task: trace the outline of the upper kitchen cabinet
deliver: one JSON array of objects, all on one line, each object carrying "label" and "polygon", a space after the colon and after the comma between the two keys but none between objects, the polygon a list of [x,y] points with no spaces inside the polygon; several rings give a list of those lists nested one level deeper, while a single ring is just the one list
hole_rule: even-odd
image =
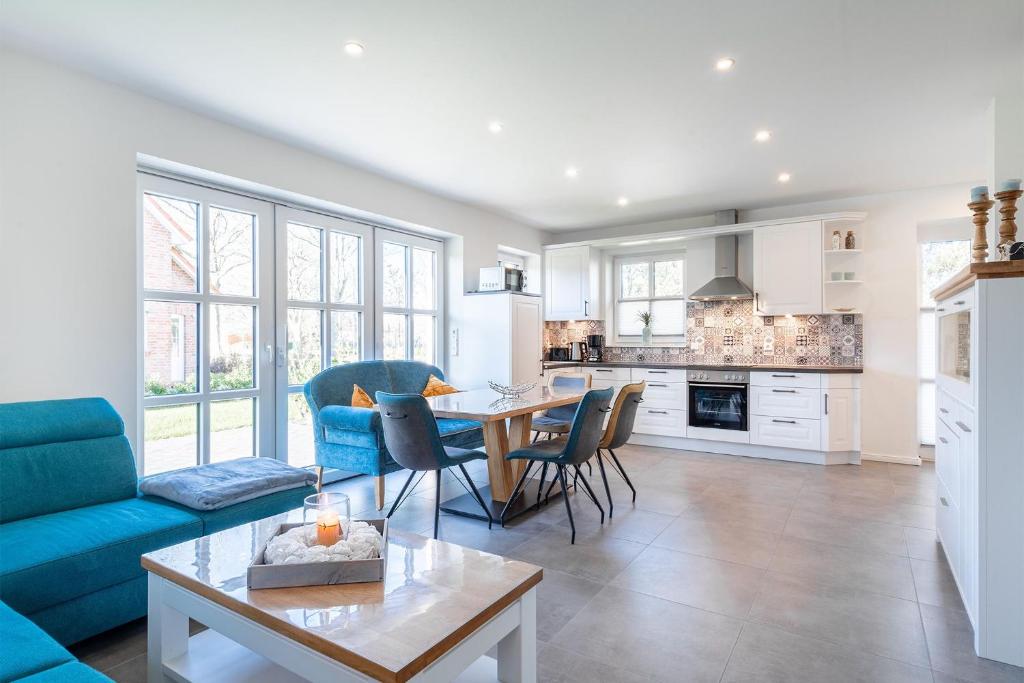
[{"label": "upper kitchen cabinet", "polygon": [[758,313],[768,315],[823,313],[822,238],[822,222],[818,220],[761,226],[753,230],[753,244],[754,248],[753,269],[755,304]]},{"label": "upper kitchen cabinet", "polygon": [[551,321],[590,319],[602,319],[602,312],[600,298],[600,250],[588,246],[572,246],[545,250],[545,319]]}]

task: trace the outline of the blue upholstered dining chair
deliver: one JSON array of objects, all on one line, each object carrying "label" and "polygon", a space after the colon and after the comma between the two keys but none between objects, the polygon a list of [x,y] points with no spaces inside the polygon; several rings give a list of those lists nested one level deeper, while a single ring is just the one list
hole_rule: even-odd
[{"label": "blue upholstered dining chair", "polygon": [[628,384],[621,388],[615,400],[608,423],[601,439],[597,446],[596,457],[608,501],[608,512],[609,520],[613,515],[614,507],[608,482],[602,450],[606,450],[610,458],[609,466],[620,476],[632,491],[632,502],[636,501],[636,490],[615,453],[614,449],[624,445],[632,435],[638,406],[643,401],[642,394],[646,387],[646,382],[642,382]]},{"label": "blue upholstered dining chair", "polygon": [[434,538],[438,536],[441,487],[441,477],[443,470],[453,467],[460,469],[471,492],[487,516],[489,529],[493,520],[487,506],[465,467],[465,463],[475,460],[486,460],[487,455],[479,451],[443,445],[435,418],[425,398],[418,394],[390,394],[378,391],[375,398],[380,410],[385,444],[394,461],[411,472],[388,513],[388,519],[412,493],[420,482],[408,488],[418,473],[421,481],[426,472],[433,471],[436,475],[435,489]]},{"label": "blue upholstered dining chair", "polygon": [[503,523],[509,510],[519,495],[523,494],[525,484],[533,467],[540,463],[546,472],[546,465],[553,465],[556,471],[555,476],[560,484],[571,529],[571,544],[575,542],[575,526],[570,503],[568,497],[567,470],[571,469],[574,475],[583,485],[588,496],[600,511],[602,525],[604,521],[604,511],[587,479],[580,470],[580,466],[593,456],[602,437],[604,415],[609,412],[613,388],[600,390],[589,390],[580,402],[571,423],[571,428],[567,437],[544,441],[511,452],[505,457],[509,460],[528,460],[527,464],[502,512],[501,519]]},{"label": "blue upholstered dining chair", "polygon": [[[531,429],[537,433],[532,441],[536,442],[543,432],[547,434],[549,438],[556,434],[564,434],[570,431],[573,418],[579,404],[574,403],[548,409],[542,414],[533,417]],[[554,375],[549,383],[549,387],[553,390],[581,391],[590,388],[592,379],[591,374],[570,374],[562,373]]]}]

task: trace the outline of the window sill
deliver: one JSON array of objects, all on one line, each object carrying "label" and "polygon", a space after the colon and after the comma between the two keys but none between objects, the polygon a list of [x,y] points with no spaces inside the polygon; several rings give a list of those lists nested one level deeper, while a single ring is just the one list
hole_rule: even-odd
[{"label": "window sill", "polygon": [[607,346],[622,348],[673,348],[688,349],[688,342],[684,340],[661,342],[653,342],[650,344],[645,344],[641,342],[618,340],[612,340]]}]

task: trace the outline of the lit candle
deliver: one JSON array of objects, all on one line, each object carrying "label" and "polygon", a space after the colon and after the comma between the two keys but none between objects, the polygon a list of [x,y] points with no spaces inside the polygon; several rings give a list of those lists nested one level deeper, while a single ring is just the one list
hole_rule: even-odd
[{"label": "lit candle", "polygon": [[1009,179],[1003,181],[1000,185],[1000,191],[1016,191],[1021,189],[1022,185],[1022,179]]},{"label": "lit candle", "polygon": [[971,201],[983,201],[988,199],[988,186],[978,186],[971,189]]},{"label": "lit candle", "polygon": [[317,542],[319,545],[332,546],[340,540],[341,530],[340,518],[336,512],[324,512],[319,515],[316,522]]}]

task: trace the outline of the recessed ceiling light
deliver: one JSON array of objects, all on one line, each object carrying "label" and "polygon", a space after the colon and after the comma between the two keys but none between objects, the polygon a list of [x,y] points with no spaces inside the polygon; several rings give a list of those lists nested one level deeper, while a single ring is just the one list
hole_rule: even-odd
[{"label": "recessed ceiling light", "polygon": [[766,142],[770,140],[772,135],[771,131],[767,130],[758,130],[755,134],[754,141],[761,142]]},{"label": "recessed ceiling light", "polygon": [[619,197],[616,202],[619,207],[624,207],[628,206],[629,202],[629,198],[622,196],[624,197]]},{"label": "recessed ceiling light", "polygon": [[344,50],[347,55],[354,57],[359,57],[363,55],[365,49],[362,44],[354,41],[345,42]]},{"label": "recessed ceiling light", "polygon": [[496,134],[500,134],[503,130],[503,123],[497,120],[491,121],[488,125],[488,129],[491,133]]},{"label": "recessed ceiling light", "polygon": [[791,179],[791,174],[786,172],[778,174],[778,182],[783,183],[788,183]]},{"label": "recessed ceiling light", "polygon": [[572,166],[568,166],[565,170],[565,175],[570,178],[577,178],[579,173],[578,167]]},{"label": "recessed ceiling light", "polygon": [[720,71],[728,71],[732,69],[735,64],[735,60],[731,58],[720,58],[716,63],[716,69]]}]

